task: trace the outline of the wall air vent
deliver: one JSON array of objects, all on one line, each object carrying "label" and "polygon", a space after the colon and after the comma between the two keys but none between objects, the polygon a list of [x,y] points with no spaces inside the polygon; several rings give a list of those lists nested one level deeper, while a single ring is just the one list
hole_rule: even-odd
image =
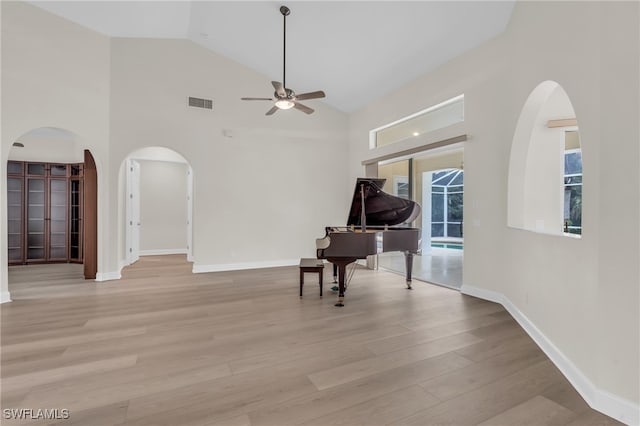
[{"label": "wall air vent", "polygon": [[197,98],[193,97],[189,97],[188,100],[188,105],[192,107],[204,108],[205,109],[211,109],[212,111],[213,105],[213,101],[209,99]]}]

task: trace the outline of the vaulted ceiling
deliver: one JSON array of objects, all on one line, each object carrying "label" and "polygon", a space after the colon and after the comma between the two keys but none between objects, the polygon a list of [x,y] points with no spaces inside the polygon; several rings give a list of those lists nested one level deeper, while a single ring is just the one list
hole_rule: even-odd
[{"label": "vaulted ceiling", "polygon": [[[354,111],[464,52],[477,46],[503,32],[510,18],[515,1],[289,1],[285,3],[291,10],[287,23],[287,85],[299,93],[322,89],[327,95],[325,102],[345,112]],[[265,92],[248,94],[254,96],[272,96],[268,80],[282,81],[282,16],[278,9],[284,2],[264,1],[253,2],[245,1],[36,1],[30,2],[50,12],[112,37],[185,38],[245,65],[265,75]]]}]

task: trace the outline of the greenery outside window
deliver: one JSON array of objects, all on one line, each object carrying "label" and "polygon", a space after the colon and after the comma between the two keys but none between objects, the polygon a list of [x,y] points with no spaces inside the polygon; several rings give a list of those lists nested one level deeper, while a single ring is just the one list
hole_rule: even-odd
[{"label": "greenery outside window", "polygon": [[582,231],[582,161],[580,148],[571,150],[566,150],[564,156],[564,213],[563,220],[565,233],[577,234],[581,235]]}]

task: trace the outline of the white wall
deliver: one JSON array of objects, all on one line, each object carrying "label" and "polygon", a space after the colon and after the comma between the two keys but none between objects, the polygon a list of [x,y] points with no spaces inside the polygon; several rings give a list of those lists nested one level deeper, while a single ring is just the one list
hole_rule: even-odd
[{"label": "white wall", "polygon": [[[314,239],[323,234],[325,225],[343,223],[349,203],[350,185],[345,185],[348,117],[316,100],[310,103],[317,111],[311,117],[293,109],[266,118],[267,104],[241,101],[239,97],[271,92],[269,78],[185,40],[109,39],[25,3],[2,2],[2,124],[2,180],[6,179],[6,161],[10,145],[28,130],[41,127],[57,127],[73,132],[81,149],[90,148],[97,162],[99,195],[98,270],[101,279],[117,278],[123,261],[124,223],[121,206],[125,200],[119,184],[121,163],[131,151],[150,146],[161,146],[173,149],[183,155],[194,168],[194,268],[201,271],[239,267],[293,263],[302,256],[314,255]],[[214,98],[214,111],[186,107],[188,95]],[[6,237],[3,233],[1,246],[2,291],[6,293]],[[3,193],[2,198],[2,221],[6,221],[6,197]],[[223,137],[223,129],[231,130],[233,138]]]},{"label": "white wall", "polygon": [[[311,102],[317,113],[309,116],[295,110],[281,111],[270,117],[264,115],[270,104],[241,101],[239,97],[271,92],[269,79],[185,40],[113,39],[111,77],[111,164],[119,164],[133,150],[148,146],[168,147],[181,154],[193,168],[194,180],[193,254],[195,271],[200,271],[293,263],[301,257],[313,256],[315,238],[323,234],[325,224],[343,223],[348,207],[350,187],[345,188],[346,172],[346,142],[347,116],[319,102]],[[187,107],[187,96],[213,98],[214,111]],[[111,227],[119,228],[122,239],[124,226],[116,223],[118,199],[114,195]],[[232,131],[233,138],[222,136],[225,129]]]},{"label": "white wall", "polygon": [[140,164],[140,213],[141,217],[140,236],[140,250],[142,255],[150,253],[187,252],[187,164],[173,162],[138,160]]},{"label": "white wall", "polygon": [[[470,138],[465,144],[465,246],[463,290],[506,301],[547,343],[546,349],[556,354],[555,361],[564,361],[563,370],[595,407],[628,422],[637,422],[640,381],[639,248],[638,140],[639,12],[637,3],[587,2],[518,2],[505,34],[465,54],[350,116],[350,177],[362,174],[361,160],[379,155],[368,149],[368,131],[460,94],[465,93],[465,125],[438,132],[443,138],[464,131]],[[507,183],[511,145],[519,114],[529,94],[541,81],[557,80],[569,96],[579,120],[584,169],[583,237],[575,240],[507,227]],[[615,182],[635,182],[635,189]],[[387,146],[379,151],[387,154]]]},{"label": "white wall", "polygon": [[63,130],[51,128],[39,128],[28,132],[20,137],[18,141],[24,145],[23,147],[11,147],[8,158],[9,160],[20,161],[28,161],[57,163],[80,163],[84,162],[84,154],[83,150],[76,140],[76,135],[70,132]]},{"label": "white wall", "polygon": [[[1,29],[2,33],[2,88],[0,182],[6,182],[6,163],[13,143],[31,130],[46,127],[52,127],[66,130],[74,134],[77,150],[90,149],[98,166],[98,242],[104,242],[105,236],[109,235],[106,204],[109,190],[108,181],[109,103],[109,63],[110,59],[108,38],[22,2],[1,2],[2,14]],[[0,234],[0,289],[3,300],[8,292],[7,269],[7,236],[5,231]],[[102,244],[98,249],[98,272],[109,268],[110,254]],[[0,196],[0,223],[6,224],[6,194],[3,190]]]},{"label": "white wall", "polygon": [[[386,147],[372,154],[368,148],[369,131],[464,92],[465,96],[465,123],[435,132],[442,137],[463,132],[470,136],[465,148],[465,232],[464,287],[504,296],[544,336],[596,392],[615,408],[639,401],[640,354],[639,323],[640,193],[619,182],[639,182],[638,3],[603,2],[518,2],[507,32],[348,117],[316,101],[317,113],[309,117],[294,110],[264,117],[265,104],[239,101],[239,97],[270,93],[268,78],[186,41],[118,39],[112,40],[23,3],[2,2],[2,115],[0,181],[6,180],[6,162],[11,144],[29,130],[45,126],[64,128],[76,134],[80,145],[91,150],[98,163],[99,190],[98,271],[108,277],[118,276],[118,247],[124,236],[118,181],[121,163],[132,150],[148,146],[166,146],[182,154],[194,168],[194,268],[206,270],[277,264],[313,254],[314,238],[320,235],[325,224],[343,224],[354,178],[364,173],[360,161],[401,147]],[[508,228],[506,219],[508,167],[511,143],[520,110],[536,84],[549,79],[559,82],[567,92],[579,117],[584,168],[584,235],[578,240]],[[7,292],[6,233],[0,233],[1,297]],[[214,111],[186,108],[187,95],[214,98]],[[6,194],[1,191],[0,224],[6,223]],[[222,129],[231,129],[235,137],[224,138]],[[411,145],[429,139],[418,137]]]},{"label": "white wall", "polygon": [[[0,255],[0,303],[6,303],[10,301],[10,295],[8,289],[8,271],[5,265],[8,261],[8,255]],[[7,202],[0,194],[0,250],[8,249],[8,239],[6,227],[7,213]],[[4,186],[6,181],[6,165],[4,165],[4,159],[10,149],[9,145],[5,145],[0,139],[0,181]],[[0,53],[0,81],[3,81],[2,60],[2,56]],[[2,8],[0,5],[0,25],[2,22]],[[0,100],[0,119],[2,115],[2,103]],[[2,84],[0,84],[0,99],[2,99]],[[1,189],[0,193],[4,193],[5,189]],[[2,38],[0,35],[0,43]]]}]

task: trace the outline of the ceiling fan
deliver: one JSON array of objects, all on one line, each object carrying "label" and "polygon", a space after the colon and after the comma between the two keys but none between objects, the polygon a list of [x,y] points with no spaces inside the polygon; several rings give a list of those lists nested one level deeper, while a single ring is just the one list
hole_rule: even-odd
[{"label": "ceiling fan", "polygon": [[300,94],[296,94],[293,90],[286,87],[286,18],[290,13],[290,9],[285,6],[280,6],[280,12],[283,16],[283,82],[271,81],[275,90],[273,98],[242,97],[241,100],[248,100],[252,101],[256,100],[267,101],[275,101],[274,105],[271,109],[267,111],[265,115],[271,115],[280,109],[286,109],[295,108],[307,114],[312,114],[314,110],[300,103],[299,101],[326,97],[324,91],[317,91]]}]

